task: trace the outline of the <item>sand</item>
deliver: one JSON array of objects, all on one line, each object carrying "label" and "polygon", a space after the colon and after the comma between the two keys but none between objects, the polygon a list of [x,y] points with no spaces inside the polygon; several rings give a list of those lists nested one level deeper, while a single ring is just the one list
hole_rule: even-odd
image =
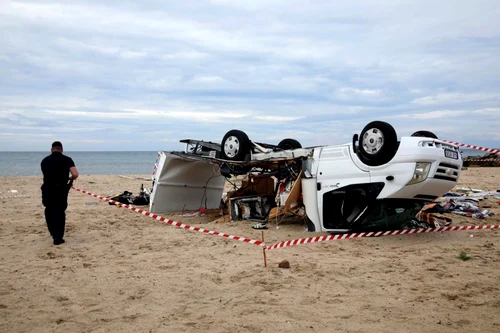
[{"label": "sand", "polygon": [[[357,332],[500,332],[500,230],[463,231],[342,240],[291,247],[267,252],[268,268],[264,268],[262,248],[251,244],[176,228],[74,191],[70,191],[67,215],[66,244],[53,246],[44,222],[40,194],[40,177],[0,177],[1,214],[0,219],[0,332]],[[141,184],[150,185],[146,175],[128,176],[89,176],[81,175],[75,186],[102,195],[110,195],[126,190],[138,193]],[[255,239],[261,239],[261,231],[251,229],[252,222],[211,223],[209,217],[188,218],[173,214],[164,216],[192,225]],[[459,185],[490,190],[500,189],[500,168],[477,168],[465,170]],[[299,222],[272,227],[264,232],[267,243],[316,235],[304,232],[304,225]],[[454,225],[500,224],[500,207],[494,200],[484,201],[496,215],[483,220],[450,215]],[[282,260],[290,261],[290,269],[278,268]],[[471,258],[467,262],[458,258],[462,250]]]}]

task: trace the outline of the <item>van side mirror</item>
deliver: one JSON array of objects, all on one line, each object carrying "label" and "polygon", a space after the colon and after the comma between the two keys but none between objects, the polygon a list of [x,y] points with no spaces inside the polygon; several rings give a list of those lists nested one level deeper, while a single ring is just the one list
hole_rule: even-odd
[{"label": "van side mirror", "polygon": [[358,134],[354,134],[353,136],[352,143],[352,148],[354,153],[357,154],[357,148],[356,141],[357,143],[359,139],[359,135]]}]

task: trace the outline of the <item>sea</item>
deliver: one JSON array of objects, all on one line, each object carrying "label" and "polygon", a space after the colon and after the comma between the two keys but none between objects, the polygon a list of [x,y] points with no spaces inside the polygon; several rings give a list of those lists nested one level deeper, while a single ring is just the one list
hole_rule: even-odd
[{"label": "sea", "polygon": [[[152,174],[158,153],[157,151],[98,151],[89,152],[79,151],[77,152],[65,152],[64,154],[71,157],[74,161],[79,173],[83,175],[125,175],[129,174],[142,175]],[[0,152],[0,177],[17,176],[42,176],[40,168],[40,163],[43,158],[51,153],[49,152]],[[470,149],[462,149],[464,158],[468,156],[484,155],[484,152]]]},{"label": "sea", "polygon": [[[87,152],[82,151],[74,152],[65,152],[63,154],[71,157],[75,163],[80,175],[125,175],[129,174],[142,175],[147,175],[152,174],[158,151],[99,151]],[[50,152],[0,152],[0,177],[15,176],[42,176],[40,165],[42,159],[50,154]]]}]

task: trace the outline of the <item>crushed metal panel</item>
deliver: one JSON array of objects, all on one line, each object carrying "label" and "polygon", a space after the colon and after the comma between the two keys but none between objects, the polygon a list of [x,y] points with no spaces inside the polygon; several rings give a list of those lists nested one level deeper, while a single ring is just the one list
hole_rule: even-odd
[{"label": "crushed metal panel", "polygon": [[162,156],[160,160],[156,175],[150,202],[150,212],[155,213],[188,210],[197,210],[206,204],[206,209],[218,209],[224,188],[225,179],[220,173],[220,169],[218,165],[202,160],[187,159],[176,155],[165,152],[161,152]]}]

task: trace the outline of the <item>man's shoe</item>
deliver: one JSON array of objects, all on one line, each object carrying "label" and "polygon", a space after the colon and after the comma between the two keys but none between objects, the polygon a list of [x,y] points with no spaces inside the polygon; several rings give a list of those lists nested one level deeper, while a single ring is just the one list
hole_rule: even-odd
[{"label": "man's shoe", "polygon": [[53,244],[55,245],[59,245],[65,243],[65,240],[64,239],[60,239],[58,240],[54,240]]}]

